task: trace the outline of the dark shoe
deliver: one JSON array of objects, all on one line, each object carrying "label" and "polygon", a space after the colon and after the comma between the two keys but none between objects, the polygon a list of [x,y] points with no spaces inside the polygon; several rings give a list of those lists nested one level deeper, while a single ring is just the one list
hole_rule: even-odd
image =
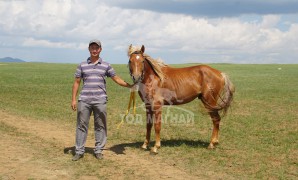
[{"label": "dark shoe", "polygon": [[96,160],[97,159],[103,159],[103,154],[101,153],[95,153]]},{"label": "dark shoe", "polygon": [[72,161],[76,161],[83,157],[83,154],[75,154],[75,156],[73,156]]}]

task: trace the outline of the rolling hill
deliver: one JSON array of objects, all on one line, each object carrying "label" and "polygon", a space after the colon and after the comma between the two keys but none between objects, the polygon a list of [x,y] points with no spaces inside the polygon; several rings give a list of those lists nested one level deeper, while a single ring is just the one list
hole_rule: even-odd
[{"label": "rolling hill", "polygon": [[25,61],[20,59],[8,57],[3,57],[5,58],[0,58],[0,62],[27,62]]}]

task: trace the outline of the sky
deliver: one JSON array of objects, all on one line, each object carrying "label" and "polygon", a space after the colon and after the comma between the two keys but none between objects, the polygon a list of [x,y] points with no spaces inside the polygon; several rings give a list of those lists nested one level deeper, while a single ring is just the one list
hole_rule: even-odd
[{"label": "sky", "polygon": [[251,64],[267,64],[271,63],[286,64],[298,64],[298,0],[292,0],[152,0],[65,0],[0,0],[0,57],[12,57],[34,62],[63,63],[80,63],[89,57],[88,44],[91,39],[100,39],[103,48],[101,56],[104,60],[112,64],[124,64],[128,63],[127,50],[130,44],[139,46],[144,45],[146,53],[154,58],[161,58],[166,64],[199,63],[228,63]]}]

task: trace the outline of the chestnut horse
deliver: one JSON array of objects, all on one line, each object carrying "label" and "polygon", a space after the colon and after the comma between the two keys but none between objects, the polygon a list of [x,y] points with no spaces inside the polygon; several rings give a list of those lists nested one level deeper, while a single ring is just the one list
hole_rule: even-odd
[{"label": "chestnut horse", "polygon": [[208,112],[213,122],[213,130],[210,144],[209,144],[208,148],[213,149],[218,143],[219,126],[221,118],[219,114],[220,109],[224,111],[223,115],[226,113],[232,101],[233,95],[235,90],[233,85],[227,76],[223,73],[206,65],[200,65],[182,68],[173,68],[166,65],[162,62],[154,59],[144,53],[145,47],[138,47],[130,45],[128,50],[129,62],[129,71],[134,83],[138,84],[139,88],[138,92],[140,97],[145,104],[146,108],[147,128],[146,138],[141,148],[146,149],[150,141],[151,130],[154,123],[156,139],[154,147],[151,150],[152,153],[157,153],[157,149],[161,146],[160,136],[162,107],[164,105],[176,105],[188,103],[197,98],[201,100],[204,106]]}]

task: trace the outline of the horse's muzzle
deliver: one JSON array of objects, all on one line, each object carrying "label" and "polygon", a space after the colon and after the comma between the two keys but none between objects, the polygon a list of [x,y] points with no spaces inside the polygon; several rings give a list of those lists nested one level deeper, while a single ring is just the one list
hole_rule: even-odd
[{"label": "horse's muzzle", "polygon": [[137,76],[131,75],[133,76],[131,76],[134,83],[138,83],[142,81],[142,79],[143,79],[141,75]]}]

